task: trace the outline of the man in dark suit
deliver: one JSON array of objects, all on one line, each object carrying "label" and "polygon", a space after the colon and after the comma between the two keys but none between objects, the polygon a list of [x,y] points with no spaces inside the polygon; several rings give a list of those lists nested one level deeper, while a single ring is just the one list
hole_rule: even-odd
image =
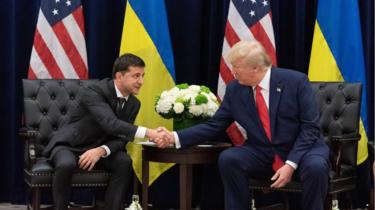
[{"label": "man in dark suit", "polygon": [[146,136],[154,139],[157,135],[156,131],[139,126],[133,125],[135,119],[140,108],[140,101],[133,95],[138,93],[143,83],[144,71],[145,64],[142,59],[132,54],[124,54],[115,61],[113,69],[113,79],[104,79],[85,88],[79,104],[70,117],[69,121],[57,132],[50,138],[52,138],[44,150],[43,155],[50,158],[55,168],[53,183],[53,198],[55,203],[56,209],[60,210],[67,209],[68,202],[70,195],[70,184],[73,172],[78,167],[85,170],[92,170],[94,167],[107,170],[112,174],[106,191],[105,200],[105,208],[109,210],[118,210],[123,209],[124,192],[129,187],[131,176],[131,160],[124,150],[127,142],[132,140],[136,137],[142,138]]},{"label": "man in dark suit", "polygon": [[229,60],[232,65],[233,74],[236,79],[228,84],[225,96],[222,103],[212,119],[204,123],[181,131],[170,133],[164,129],[159,130],[166,137],[153,140],[162,148],[170,144],[175,144],[177,148],[182,148],[208,140],[214,140],[216,135],[227,128],[230,124],[236,121],[243,127],[247,134],[247,139],[242,146],[229,148],[222,152],[219,158],[218,163],[224,185],[225,197],[225,205],[227,210],[236,210],[249,209],[251,202],[251,195],[248,185],[249,177],[260,178],[269,178],[274,181],[271,187],[278,188],[282,187],[290,181],[295,171],[303,186],[302,201],[302,209],[322,210],[327,191],[329,167],[328,157],[329,151],[323,140],[318,122],[319,114],[308,79],[305,74],[294,71],[278,68],[272,68],[270,59],[259,42],[242,41],[234,45],[229,54]]}]

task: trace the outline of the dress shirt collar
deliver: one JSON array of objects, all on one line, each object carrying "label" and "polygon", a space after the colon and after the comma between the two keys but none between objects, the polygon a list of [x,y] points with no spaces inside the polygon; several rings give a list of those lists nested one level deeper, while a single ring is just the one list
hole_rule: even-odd
[{"label": "dress shirt collar", "polygon": [[129,96],[129,95],[127,96],[123,96],[122,94],[116,85],[116,83],[114,83],[116,94],[117,98],[125,98],[126,102],[128,100]]},{"label": "dress shirt collar", "polygon": [[[265,75],[258,85],[259,86],[263,89],[261,90],[264,90],[268,92],[270,88],[270,81],[271,71],[271,67],[270,67],[266,70],[266,74]],[[254,91],[256,87],[255,85],[254,87],[252,87]]]}]

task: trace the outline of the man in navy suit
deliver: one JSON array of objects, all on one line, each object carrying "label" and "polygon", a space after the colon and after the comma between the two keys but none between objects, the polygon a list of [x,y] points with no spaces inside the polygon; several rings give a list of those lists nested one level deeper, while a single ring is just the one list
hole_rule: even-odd
[{"label": "man in navy suit", "polygon": [[288,183],[296,170],[296,176],[301,180],[303,188],[302,199],[302,209],[319,210],[323,208],[328,186],[329,163],[328,158],[329,150],[322,137],[319,125],[319,113],[308,79],[306,75],[295,71],[271,67],[272,64],[262,45],[258,42],[241,41],[233,46],[229,54],[229,60],[232,65],[233,74],[236,79],[228,84],[223,101],[215,115],[208,122],[180,131],[171,133],[164,129],[159,129],[160,132],[164,132],[164,138],[153,139],[160,148],[173,143],[178,148],[182,148],[208,140],[214,140],[217,134],[228,127],[232,122],[236,121],[244,128],[247,134],[247,139],[242,146],[229,148],[222,152],[219,158],[218,163],[224,185],[225,197],[225,209],[230,210],[236,210],[249,209],[251,201],[251,194],[248,185],[248,178],[269,178],[274,181],[271,187],[278,188],[282,187]]}]

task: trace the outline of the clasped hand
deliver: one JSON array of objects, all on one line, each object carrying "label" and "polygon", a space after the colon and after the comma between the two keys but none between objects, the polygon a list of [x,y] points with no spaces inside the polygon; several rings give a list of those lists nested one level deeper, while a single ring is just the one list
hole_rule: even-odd
[{"label": "clasped hand", "polygon": [[168,147],[166,146],[174,145],[175,143],[175,141],[173,133],[164,127],[160,127],[156,129],[148,129],[146,135],[150,140],[151,141],[155,143],[158,147],[163,148]]}]

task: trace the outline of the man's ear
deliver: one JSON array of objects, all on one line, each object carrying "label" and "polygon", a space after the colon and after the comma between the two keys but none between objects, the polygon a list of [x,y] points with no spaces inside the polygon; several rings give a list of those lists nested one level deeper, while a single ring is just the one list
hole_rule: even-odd
[{"label": "man's ear", "polygon": [[115,73],[115,79],[118,79],[121,75],[125,74],[123,72],[119,71]]}]

